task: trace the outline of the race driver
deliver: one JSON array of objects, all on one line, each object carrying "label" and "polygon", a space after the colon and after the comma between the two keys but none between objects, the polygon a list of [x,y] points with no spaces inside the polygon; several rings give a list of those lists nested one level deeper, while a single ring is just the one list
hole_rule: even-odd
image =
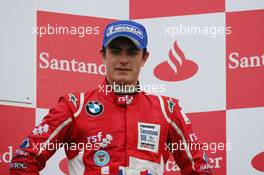
[{"label": "race driver", "polygon": [[[70,93],[65,95],[60,98],[58,104],[50,110],[48,115],[43,119],[42,123],[35,127],[32,131],[24,140],[15,154],[10,164],[10,171],[11,175],[38,175],[41,170],[45,167],[46,162],[55,152],[58,144],[63,146],[68,160],[69,175],[100,175],[104,174],[115,175],[162,175],[164,172],[164,165],[169,157],[168,151],[170,151],[181,170],[181,175],[206,175],[213,174],[207,163],[206,155],[202,149],[194,149],[187,146],[193,143],[200,145],[198,139],[194,135],[190,121],[183,112],[176,99],[163,96],[157,96],[141,91],[138,79],[141,67],[143,67],[148,58],[149,54],[147,50],[147,34],[145,28],[141,24],[131,21],[118,21],[109,24],[105,29],[102,50],[100,51],[103,61],[106,66],[106,76],[104,82],[96,89],[81,93]],[[185,149],[179,149],[180,144],[186,144]]]}]

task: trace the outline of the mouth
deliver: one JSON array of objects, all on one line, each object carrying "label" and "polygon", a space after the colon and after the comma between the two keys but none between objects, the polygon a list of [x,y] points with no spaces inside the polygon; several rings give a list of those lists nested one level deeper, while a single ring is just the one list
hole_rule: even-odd
[{"label": "mouth", "polygon": [[123,71],[131,71],[131,69],[123,68],[117,68],[114,70]]}]

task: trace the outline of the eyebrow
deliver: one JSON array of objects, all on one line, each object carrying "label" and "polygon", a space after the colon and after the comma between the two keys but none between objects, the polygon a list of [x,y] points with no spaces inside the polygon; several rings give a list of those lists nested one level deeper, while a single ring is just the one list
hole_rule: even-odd
[{"label": "eyebrow", "polygon": [[[116,49],[121,50],[123,49],[117,46],[109,46],[109,49]],[[135,47],[131,47],[127,49],[125,49],[130,51],[133,50],[139,51],[139,48]]]}]

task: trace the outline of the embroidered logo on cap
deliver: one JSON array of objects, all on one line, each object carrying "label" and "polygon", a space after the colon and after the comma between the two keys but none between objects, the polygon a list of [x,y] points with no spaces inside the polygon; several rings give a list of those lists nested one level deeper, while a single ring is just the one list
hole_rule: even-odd
[{"label": "embroidered logo on cap", "polygon": [[143,33],[140,29],[135,26],[134,26],[127,24],[122,24],[118,25],[115,25],[108,28],[106,36],[108,37],[109,36],[115,33],[122,32],[127,32],[132,33],[143,39]]}]

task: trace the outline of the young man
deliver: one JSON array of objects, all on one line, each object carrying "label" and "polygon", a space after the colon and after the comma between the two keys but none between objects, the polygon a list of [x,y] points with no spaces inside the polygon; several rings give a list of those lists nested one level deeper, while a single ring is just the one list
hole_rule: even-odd
[{"label": "young man", "polygon": [[[68,159],[69,171],[71,175],[80,175],[84,174],[99,175],[103,174],[120,175],[162,175],[164,171],[164,166],[169,156],[168,152],[170,150],[180,168],[183,175],[203,175],[212,174],[208,167],[205,153],[200,149],[191,149],[186,144],[194,144],[199,146],[199,143],[193,132],[190,122],[187,117],[182,111],[176,99],[165,97],[151,95],[141,91],[139,87],[138,79],[141,68],[145,63],[149,55],[147,51],[147,34],[144,27],[137,23],[130,21],[119,21],[109,24],[106,28],[104,34],[103,47],[100,53],[107,68],[107,72],[105,80],[97,89],[89,91],[85,93],[71,93],[61,97],[57,106],[50,110],[48,115],[44,119],[23,142],[13,159],[10,165],[11,175],[26,174],[30,174],[37,175],[45,166],[46,161],[53,155],[56,149],[49,149],[50,145],[56,145],[63,144]],[[179,149],[181,145],[186,145],[185,149]]]}]

